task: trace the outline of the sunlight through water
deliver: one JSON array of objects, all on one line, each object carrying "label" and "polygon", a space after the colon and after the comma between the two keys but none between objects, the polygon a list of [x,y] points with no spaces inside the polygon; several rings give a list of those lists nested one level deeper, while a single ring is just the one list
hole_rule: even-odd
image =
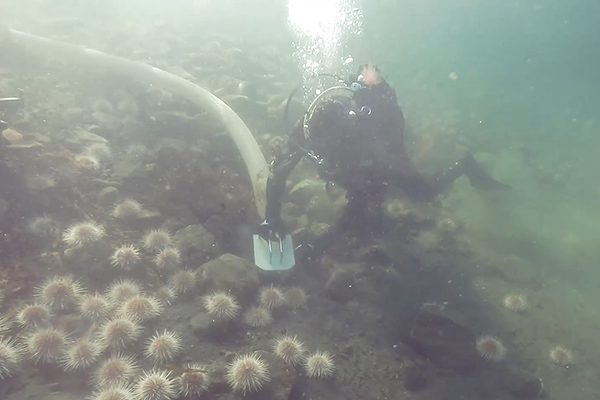
[{"label": "sunlight through water", "polygon": [[288,7],[288,23],[297,37],[295,54],[304,72],[308,75],[338,67],[348,55],[343,55],[347,40],[350,36],[360,34],[362,25],[362,13],[356,0],[289,0]]}]

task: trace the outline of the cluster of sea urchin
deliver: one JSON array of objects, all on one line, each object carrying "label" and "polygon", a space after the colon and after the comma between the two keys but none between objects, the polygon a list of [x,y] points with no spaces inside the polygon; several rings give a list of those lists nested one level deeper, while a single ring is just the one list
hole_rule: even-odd
[{"label": "cluster of sea urchin", "polygon": [[[476,339],[475,348],[480,357],[486,361],[491,362],[500,362],[505,360],[508,352],[502,341],[497,337],[489,335],[485,335]],[[501,303],[504,309],[514,313],[523,313],[527,311],[529,307],[527,296],[522,293],[509,293],[503,298]],[[555,346],[549,350],[548,354],[550,359],[554,364],[568,369],[573,363],[573,355],[571,350],[561,346]]]},{"label": "cluster of sea urchin", "polygon": [[[108,398],[173,399],[182,394],[195,393],[193,382],[199,378],[189,375],[180,377],[186,385],[180,387],[165,365],[175,360],[182,347],[182,340],[179,334],[170,330],[159,331],[146,339],[142,359],[133,352],[146,334],[145,323],[159,316],[167,303],[153,296],[144,283],[127,278],[117,279],[101,292],[88,292],[78,279],[68,274],[49,278],[36,289],[35,301],[25,305],[16,313],[15,328],[11,325],[7,331],[17,329],[14,336],[25,337],[23,343],[16,339],[0,339],[0,380],[10,376],[18,370],[21,360],[29,359],[38,364],[60,367],[66,371],[80,371],[93,370],[95,388],[91,398],[100,400]],[[160,230],[146,232],[141,241],[141,248],[149,252],[150,259],[162,270],[172,271],[180,265],[181,257],[168,232]],[[69,226],[62,236],[67,248],[85,248],[108,237],[106,229],[94,221],[89,220]],[[117,268],[111,271],[129,272],[143,261],[142,250],[132,244],[118,246],[108,262]],[[195,280],[194,271],[176,271],[169,280],[177,294],[192,291]],[[123,219],[133,218],[141,213],[141,205],[133,200],[126,200],[115,207],[112,213],[115,218]],[[208,381],[204,375],[202,387],[206,387]],[[174,292],[166,286],[168,292]]]},{"label": "cluster of sea urchin", "polygon": [[[210,382],[206,367],[192,363],[179,374],[165,368],[167,364],[176,361],[183,347],[181,335],[166,328],[148,336],[144,324],[160,316],[176,296],[195,292],[197,279],[195,270],[180,269],[182,258],[168,231],[157,229],[144,233],[137,247],[135,238],[128,237],[130,244],[117,245],[107,264],[114,267],[110,272],[128,274],[139,269],[146,261],[150,261],[167,285],[157,288],[152,281],[152,292],[143,281],[137,281],[125,276],[116,279],[102,291],[87,291],[78,279],[69,275],[49,277],[37,290],[35,301],[26,305],[17,313],[16,320],[26,340],[22,345],[16,340],[0,340],[0,379],[12,375],[23,358],[30,358],[36,363],[48,366],[56,365],[67,371],[84,371],[92,369],[94,391],[90,398],[96,400],[111,398],[130,398],[168,400],[183,396],[198,396],[208,390]],[[257,329],[273,322],[273,312],[285,307],[294,309],[305,306],[307,296],[303,290],[296,287],[284,289],[271,285],[260,289],[256,305],[248,306],[243,314],[244,323]],[[259,391],[270,379],[266,362],[256,352],[237,357],[227,368],[227,380],[233,390],[243,393]],[[275,353],[291,366],[303,366],[309,377],[327,377],[334,371],[332,358],[326,353],[319,352],[307,357],[302,343],[295,337],[282,337],[275,345]],[[67,248],[85,248],[98,241],[111,239],[103,225],[88,220],[70,225],[62,235]],[[226,291],[215,291],[203,297],[202,302],[208,314],[216,321],[229,321],[238,317],[243,310],[235,296]],[[115,206],[111,213],[116,219],[125,220],[136,218],[144,213],[141,204],[131,199],[127,199]],[[141,343],[144,357],[132,353]]]},{"label": "cluster of sea urchin", "polygon": [[[311,378],[326,378],[332,376],[335,370],[333,359],[330,353],[318,351],[310,355],[306,355],[304,344],[294,336],[285,336],[276,340],[274,344],[274,353],[290,366],[303,366],[305,374]],[[245,395],[250,392],[256,392],[260,391],[265,383],[269,382],[270,378],[267,364],[260,354],[255,352],[239,355],[227,366],[226,379],[232,389]]]}]

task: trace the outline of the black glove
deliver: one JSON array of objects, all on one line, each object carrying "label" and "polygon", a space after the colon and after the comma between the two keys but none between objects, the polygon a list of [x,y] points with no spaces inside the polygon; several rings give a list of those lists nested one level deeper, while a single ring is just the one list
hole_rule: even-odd
[{"label": "black glove", "polygon": [[267,218],[261,222],[258,227],[257,232],[263,239],[268,240],[278,240],[284,237],[286,233],[285,224],[281,218]]}]

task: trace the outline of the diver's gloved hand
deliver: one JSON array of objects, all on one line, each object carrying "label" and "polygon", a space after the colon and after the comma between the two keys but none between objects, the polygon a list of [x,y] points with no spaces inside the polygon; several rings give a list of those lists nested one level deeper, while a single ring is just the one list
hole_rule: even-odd
[{"label": "diver's gloved hand", "polygon": [[266,240],[278,240],[284,237],[287,231],[286,230],[284,222],[281,218],[266,218],[260,223],[258,227],[257,232],[259,236]]},{"label": "diver's gloved hand", "polygon": [[461,161],[464,163],[464,171],[469,180],[471,185],[476,188],[482,190],[507,190],[512,188],[510,186],[496,180],[486,172],[470,153]]}]

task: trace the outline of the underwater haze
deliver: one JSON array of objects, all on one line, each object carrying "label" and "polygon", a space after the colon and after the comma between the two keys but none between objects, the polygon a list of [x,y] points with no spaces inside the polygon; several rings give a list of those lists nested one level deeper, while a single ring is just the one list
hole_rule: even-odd
[{"label": "underwater haze", "polygon": [[[101,400],[250,399],[275,400],[442,399],[600,399],[599,305],[600,199],[600,120],[600,3],[591,1],[517,0],[479,2],[467,0],[3,0],[0,11],[0,400]],[[391,98],[396,115],[375,128],[404,137],[333,140],[379,114]],[[280,178],[282,230],[270,237],[273,183]],[[295,254],[295,265],[289,270],[265,271],[280,246]],[[333,104],[337,114],[320,139],[318,116]],[[443,188],[427,198],[410,191],[427,183]],[[401,164],[398,180],[370,166]],[[375,96],[382,87],[388,97],[357,107],[363,93]],[[330,159],[320,140],[336,143]],[[271,238],[271,254],[257,254]],[[299,163],[281,176],[278,166]],[[394,125],[403,116],[403,129]]]}]

